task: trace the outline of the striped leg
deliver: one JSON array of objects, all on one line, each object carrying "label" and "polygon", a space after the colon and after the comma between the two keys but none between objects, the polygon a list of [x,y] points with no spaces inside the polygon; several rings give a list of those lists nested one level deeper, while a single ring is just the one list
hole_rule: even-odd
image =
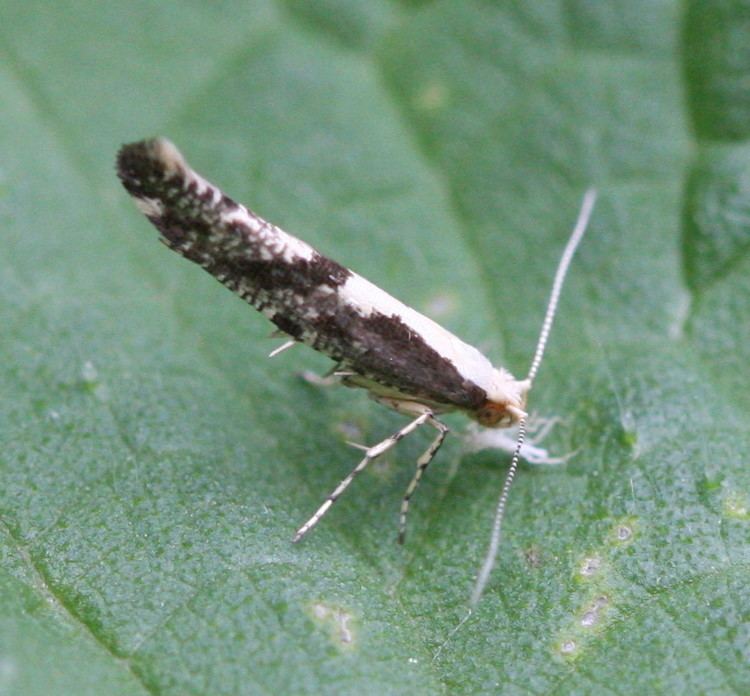
[{"label": "striped leg", "polygon": [[365,456],[346,478],[342,480],[336,488],[308,521],[299,528],[292,541],[297,542],[309,531],[314,527],[360,472],[364,470],[369,463],[390,449],[400,440],[426,422],[432,420],[432,412],[424,412],[393,435],[366,450]]},{"label": "striped leg", "polygon": [[438,434],[429,447],[418,459],[415,474],[408,486],[402,501],[400,513],[399,526],[398,542],[403,545],[405,538],[407,517],[409,508],[410,500],[424,473],[432,460],[440,448],[446,436],[449,431],[448,427],[433,417],[430,417],[428,422],[438,430]]}]

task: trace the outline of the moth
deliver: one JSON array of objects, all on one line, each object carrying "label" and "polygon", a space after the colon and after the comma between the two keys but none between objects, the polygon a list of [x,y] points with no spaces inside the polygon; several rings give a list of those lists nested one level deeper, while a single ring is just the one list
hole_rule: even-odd
[{"label": "moth", "polygon": [[196,263],[266,316],[287,340],[272,356],[300,342],[330,357],[335,363],[330,375],[345,386],[365,389],[374,400],[410,418],[400,430],[364,451],[363,458],[297,531],[293,541],[298,541],[310,531],[367,465],[424,424],[435,430],[435,437],[419,459],[400,506],[398,541],[403,543],[410,500],[424,473],[445,440],[449,428],[438,418],[445,412],[460,411],[481,426],[495,429],[517,427],[518,432],[509,471],[499,499],[489,549],[472,594],[472,604],[479,600],[497,556],[505,502],[523,449],[527,422],[526,402],[547,342],[565,275],[592,211],[596,193],[586,192],[576,225],[561,258],[529,374],[519,381],[506,369],[494,366],[480,351],[362,277],[270,223],[235,201],[191,169],[178,149],[168,139],[159,138],[123,145],[117,156],[117,174],[139,209],[156,226],[163,244]]}]

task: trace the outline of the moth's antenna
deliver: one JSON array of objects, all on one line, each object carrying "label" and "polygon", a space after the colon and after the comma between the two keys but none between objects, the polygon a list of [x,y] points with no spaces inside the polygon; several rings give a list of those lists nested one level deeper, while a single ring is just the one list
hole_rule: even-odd
[{"label": "moth's antenna", "polygon": [[[595,202],[597,194],[595,189],[588,189],[584,195],[577,221],[560,259],[554,279],[545,315],[535,351],[527,377],[530,389],[542,360],[553,322],[562,288],[571,261],[588,225]],[[518,422],[518,435],[509,470],[506,476],[496,508],[490,543],[475,584],[470,600],[470,606],[475,606],[481,597],[486,586],[495,563],[501,539],[501,528],[509,492],[517,471],[520,454],[526,435],[527,418],[523,415]]]},{"label": "moth's antenna", "polygon": [[571,262],[577,248],[587,228],[597,196],[596,190],[592,188],[587,190],[584,196],[577,221],[560,259],[554,280],[545,316],[540,333],[535,352],[527,378],[531,384],[534,380],[543,356],[556,312],[561,290]]}]

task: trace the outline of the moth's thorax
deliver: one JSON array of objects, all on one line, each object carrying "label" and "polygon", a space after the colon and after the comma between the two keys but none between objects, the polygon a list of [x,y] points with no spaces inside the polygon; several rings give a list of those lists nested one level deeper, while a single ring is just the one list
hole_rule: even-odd
[{"label": "moth's thorax", "polygon": [[493,373],[491,386],[487,391],[487,400],[477,409],[469,413],[471,417],[485,427],[502,428],[513,426],[525,415],[526,398],[531,385],[529,380],[516,380],[511,373],[502,368],[493,368]]}]

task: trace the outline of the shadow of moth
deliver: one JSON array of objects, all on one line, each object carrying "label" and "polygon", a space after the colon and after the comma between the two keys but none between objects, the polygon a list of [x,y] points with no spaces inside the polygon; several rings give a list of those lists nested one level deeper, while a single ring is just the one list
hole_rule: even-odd
[{"label": "shadow of moth", "polygon": [[524,446],[527,418],[526,401],[544,352],[567,269],[589,220],[596,193],[587,191],[574,229],[560,260],[538,342],[528,375],[521,381],[432,320],[404,304],[354,272],[321,254],[303,241],[288,234],[236,202],[192,170],[176,147],[168,140],[160,138],[123,145],[117,156],[117,174],[138,207],[159,231],[162,243],[200,266],[266,316],[288,340],[272,356],[300,342],[330,357],[335,363],[331,375],[346,386],[366,389],[377,402],[411,418],[404,427],[374,446],[364,448],[364,457],[297,532],[293,541],[299,541],[320,519],[366,466],[423,424],[436,430],[435,438],[417,461],[416,469],[402,500],[399,524],[399,542],[404,540],[409,501],[449,430],[437,417],[448,411],[459,411],[486,428],[518,427],[511,465],[497,504],[490,545],[470,599],[473,606],[482,595],[497,555],[506,500]]}]

